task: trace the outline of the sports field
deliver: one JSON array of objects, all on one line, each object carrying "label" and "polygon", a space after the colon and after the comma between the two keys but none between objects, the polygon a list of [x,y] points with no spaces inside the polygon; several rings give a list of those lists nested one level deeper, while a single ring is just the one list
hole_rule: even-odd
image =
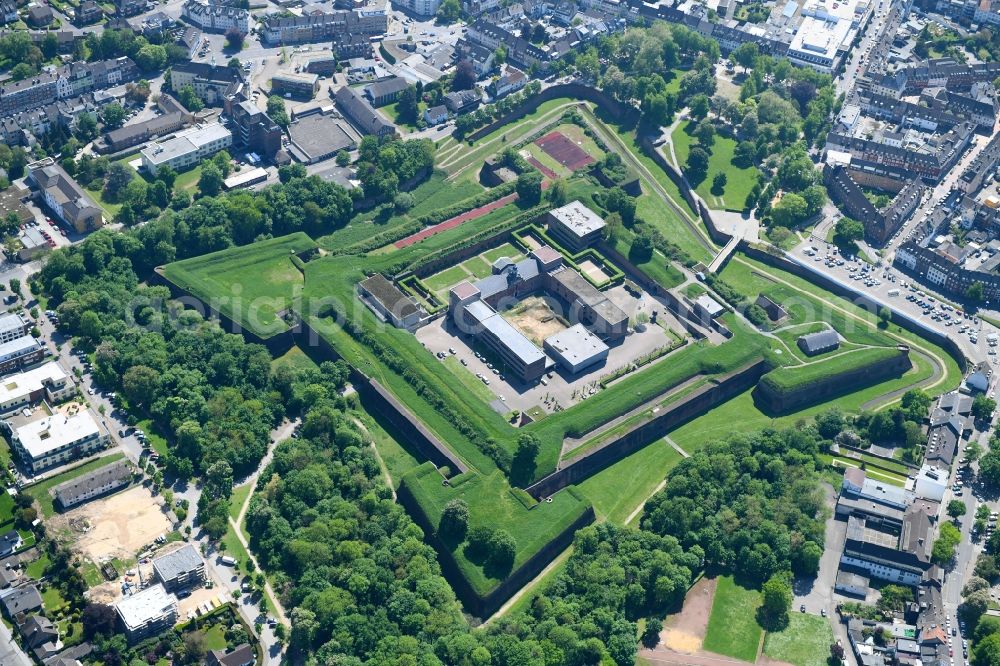
[{"label": "sports field", "polygon": [[300,292],[304,283],[303,273],[292,261],[293,256],[315,248],[316,244],[306,233],[299,232],[287,236],[258,242],[247,246],[232,248],[173,263],[163,267],[163,275],[177,286],[197,296],[211,307],[238,321],[263,338],[283,332],[288,327],[276,314],[290,307],[293,297]]}]

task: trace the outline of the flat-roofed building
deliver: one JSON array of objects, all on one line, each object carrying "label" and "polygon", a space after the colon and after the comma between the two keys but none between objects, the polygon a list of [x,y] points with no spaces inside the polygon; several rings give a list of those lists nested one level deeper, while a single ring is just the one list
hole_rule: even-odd
[{"label": "flat-roofed building", "polygon": [[76,390],[76,386],[62,367],[57,362],[50,362],[36,368],[0,379],[0,413],[5,413],[20,407],[45,400],[51,403],[58,403],[72,396]]},{"label": "flat-roofed building", "polygon": [[11,312],[8,312],[0,314],[0,343],[4,343],[22,337],[27,336],[30,326],[20,314]]},{"label": "flat-roofed building", "polygon": [[581,324],[576,324],[571,327],[546,338],[543,344],[545,351],[549,354],[561,365],[572,374],[576,374],[589,367],[602,362],[608,357],[609,347]]},{"label": "flat-roofed building", "polygon": [[255,168],[237,173],[224,180],[224,188],[227,190],[238,189],[252,186],[266,181],[268,177],[268,172],[264,169],[260,167]]},{"label": "flat-roofed building", "polygon": [[109,434],[97,422],[88,410],[71,415],[47,409],[38,409],[26,423],[11,417],[1,422],[13,449],[26,467],[35,473],[96,452],[107,447],[110,442]]},{"label": "flat-roofed building", "polygon": [[306,100],[311,100],[319,89],[319,75],[307,73],[303,74],[286,73],[275,75],[271,80],[271,93],[277,95],[293,97]]},{"label": "flat-roofed building", "polygon": [[77,478],[71,479],[59,485],[52,489],[52,494],[58,505],[64,509],[68,509],[87,501],[126,486],[131,482],[133,471],[132,467],[126,460],[120,460],[103,466]]},{"label": "flat-roofed building", "polygon": [[46,353],[46,348],[42,343],[32,336],[25,336],[0,344],[0,373],[9,373],[41,361]]},{"label": "flat-roofed building", "polygon": [[702,294],[695,299],[694,304],[694,310],[704,317],[710,319],[714,319],[720,316],[725,312],[725,308],[717,301],[707,294]]},{"label": "flat-roofed building", "polygon": [[119,152],[183,128],[190,118],[189,114],[182,112],[171,112],[145,121],[125,126],[115,130],[105,133],[97,146],[98,152]]},{"label": "flat-roofed building", "polygon": [[205,581],[205,566],[203,558],[193,545],[187,544],[172,552],[153,559],[153,567],[156,578],[168,592],[200,585]]},{"label": "flat-roofed building", "polygon": [[532,342],[522,333],[483,301],[474,301],[464,307],[463,322],[489,347],[500,356],[508,372],[527,382],[533,381],[541,377],[551,366],[551,360]]},{"label": "flat-roofed building", "polygon": [[176,171],[180,171],[203,160],[232,145],[233,135],[226,127],[216,122],[187,130],[163,142],[154,143],[141,151],[142,165],[153,176],[164,166],[169,166]]},{"label": "flat-roofed building", "polygon": [[416,329],[419,324],[421,311],[411,298],[405,294],[393,283],[380,274],[377,273],[358,284],[359,293],[363,302],[367,305],[383,319],[388,321],[398,328],[412,331]]},{"label": "flat-roofed building", "polygon": [[596,288],[577,271],[566,267],[549,273],[548,288],[569,305],[569,319],[586,325],[588,329],[604,340],[618,340],[626,336],[628,325],[628,316],[603,293]]},{"label": "flat-roofed building", "polygon": [[311,164],[332,158],[342,150],[351,151],[358,145],[354,138],[344,128],[345,120],[321,113],[314,113],[296,118],[287,128],[290,141],[289,152],[302,163]]},{"label": "flat-roofed building", "polygon": [[178,605],[176,596],[166,591],[162,584],[156,584],[121,600],[115,605],[119,622],[129,641],[133,643],[172,627],[177,620],[177,609]]},{"label": "flat-roofed building", "polygon": [[578,252],[596,243],[601,237],[602,231],[606,225],[603,219],[599,215],[588,208],[580,201],[576,200],[558,208],[550,210],[546,216],[549,232],[570,251]]}]

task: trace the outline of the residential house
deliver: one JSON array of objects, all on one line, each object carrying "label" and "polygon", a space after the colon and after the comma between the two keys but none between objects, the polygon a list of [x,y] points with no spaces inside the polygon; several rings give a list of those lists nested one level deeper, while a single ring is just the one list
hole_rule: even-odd
[{"label": "residential house", "polygon": [[507,67],[503,75],[491,83],[490,88],[490,92],[494,99],[498,99],[518,91],[525,87],[528,81],[527,76],[521,71],[513,67]]},{"label": "residential house", "polygon": [[199,0],[187,0],[182,7],[182,17],[205,32],[224,33],[231,29],[235,29],[244,34],[249,34],[250,28],[250,12],[246,9],[234,5],[228,2],[217,0],[210,0],[206,2]]},{"label": "residential house", "polygon": [[344,115],[363,135],[388,136],[396,133],[396,128],[394,124],[387,120],[380,114],[354,89],[348,86],[344,86],[335,93],[335,100],[338,107]]},{"label": "residential house", "polygon": [[54,20],[54,14],[51,8],[46,5],[35,5],[28,10],[26,17],[26,21],[30,27],[41,28],[47,26]]},{"label": "residential house", "polygon": [[115,606],[118,616],[119,624],[130,641],[134,643],[154,635],[176,624],[178,603],[175,595],[167,592],[162,584],[155,584],[120,600]]},{"label": "residential house", "polygon": [[429,107],[424,111],[424,119],[428,126],[435,126],[447,122],[449,116],[447,107],[444,105],[437,105],[439,106]]},{"label": "residential house", "polygon": [[224,650],[211,650],[207,656],[207,666],[254,666],[256,659],[254,648],[245,642],[228,652]]},{"label": "residential house", "polygon": [[465,113],[473,111],[477,109],[482,101],[482,97],[479,90],[466,90],[450,92],[444,95],[444,103],[450,112],[457,114]]},{"label": "residential house", "polygon": [[190,85],[198,97],[210,106],[221,106],[226,97],[237,93],[242,87],[245,81],[243,73],[239,69],[226,66],[218,66],[207,63],[195,62],[182,62],[172,65],[171,70],[171,90],[176,94],[185,87]]},{"label": "residential house", "polygon": [[17,530],[12,529],[0,535],[0,557],[5,557],[17,551],[22,545],[22,539]]},{"label": "residential house", "polygon": [[37,195],[56,217],[82,234],[101,228],[104,224],[103,212],[75,180],[50,158],[40,161],[28,165],[29,180],[37,189]]},{"label": "residential house", "polygon": [[2,0],[0,3],[0,24],[4,24],[13,23],[19,20],[18,7],[15,0]]},{"label": "residential house", "polygon": [[0,597],[0,604],[6,617],[13,621],[19,614],[37,611],[42,608],[42,598],[37,588],[33,585],[27,585],[15,588],[12,588]]},{"label": "residential house", "polygon": [[93,0],[82,0],[74,10],[74,23],[79,26],[88,25],[100,21],[104,16],[104,10],[98,3]]},{"label": "residential house", "polygon": [[65,510],[92,499],[127,486],[132,481],[133,469],[129,463],[123,460],[119,460],[105,465],[86,474],[64,482],[52,489],[52,493],[58,506]]}]

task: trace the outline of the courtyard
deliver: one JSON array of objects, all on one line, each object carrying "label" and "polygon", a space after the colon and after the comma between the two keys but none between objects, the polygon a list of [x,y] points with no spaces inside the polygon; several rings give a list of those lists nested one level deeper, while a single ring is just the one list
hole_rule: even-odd
[{"label": "courtyard", "polygon": [[[444,364],[464,386],[475,386],[474,395],[489,401],[494,410],[505,415],[513,411],[530,412],[533,418],[564,409],[599,393],[601,378],[633,363],[638,359],[675,342],[684,335],[684,328],[656,298],[644,292],[635,298],[621,285],[602,292],[633,319],[640,311],[650,316],[657,312],[657,324],[648,323],[641,332],[634,330],[623,340],[610,346],[607,360],[573,375],[558,365],[539,382],[525,383],[504,374],[499,364],[491,369],[492,357],[489,351],[472,337],[459,331],[447,317],[438,318],[416,332],[417,340],[432,354],[445,353]],[[554,299],[534,295],[523,299],[503,312],[502,316],[539,346],[543,339],[564,329],[571,323],[558,314],[560,304]],[[488,385],[479,376],[490,381]]]}]

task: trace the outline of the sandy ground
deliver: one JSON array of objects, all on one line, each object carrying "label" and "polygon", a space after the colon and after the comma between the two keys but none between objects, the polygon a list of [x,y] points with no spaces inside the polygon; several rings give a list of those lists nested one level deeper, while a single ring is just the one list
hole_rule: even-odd
[{"label": "sandy ground", "polygon": [[54,517],[50,522],[56,531],[73,535],[73,548],[97,564],[115,558],[135,558],[138,552],[153,543],[156,537],[169,531],[171,526],[162,509],[162,498],[153,497],[148,489],[142,486],[135,486],[123,492],[88,503],[65,514]]},{"label": "sandy ground", "polygon": [[503,313],[504,318],[516,327],[537,345],[541,346],[544,339],[567,328],[554,314],[542,297],[527,297],[508,311]]},{"label": "sandy ground", "polygon": [[581,272],[596,282],[600,283],[603,281],[608,279],[608,274],[603,270],[601,266],[589,259],[586,259],[578,264]]},{"label": "sandy ground", "polygon": [[664,647],[687,654],[694,654],[701,649],[711,610],[716,586],[716,579],[701,578],[687,594],[681,612],[668,617],[661,635],[661,642]]}]

